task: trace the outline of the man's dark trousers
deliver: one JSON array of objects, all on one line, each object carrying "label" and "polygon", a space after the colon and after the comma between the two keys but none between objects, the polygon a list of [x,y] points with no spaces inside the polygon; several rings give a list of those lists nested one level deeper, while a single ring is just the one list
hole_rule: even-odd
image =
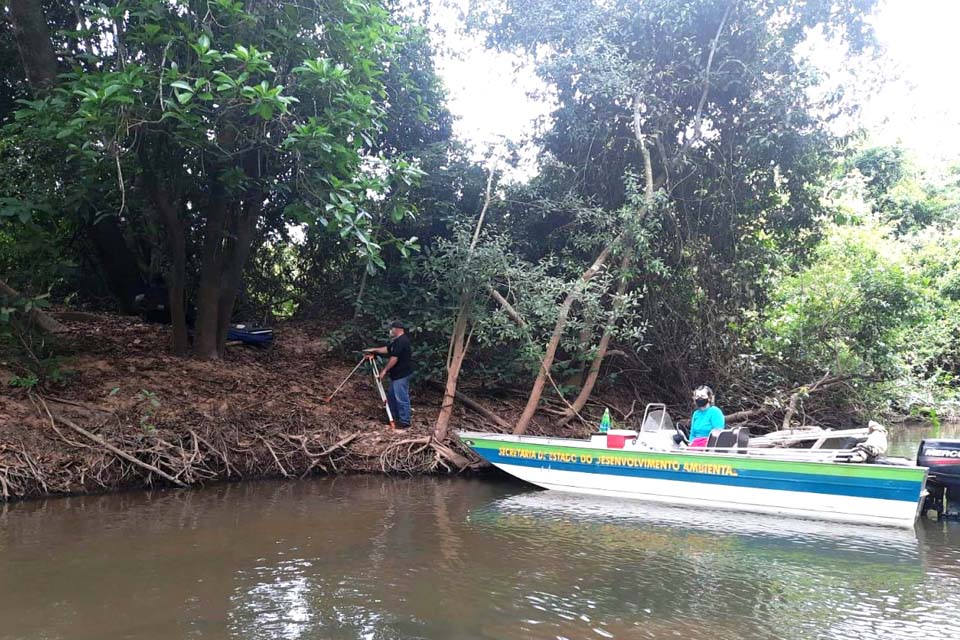
[{"label": "man's dark trousers", "polygon": [[409,393],[409,376],[390,381],[388,389],[388,401],[391,412],[395,418],[399,426],[405,427],[410,425],[411,417],[411,407]]}]

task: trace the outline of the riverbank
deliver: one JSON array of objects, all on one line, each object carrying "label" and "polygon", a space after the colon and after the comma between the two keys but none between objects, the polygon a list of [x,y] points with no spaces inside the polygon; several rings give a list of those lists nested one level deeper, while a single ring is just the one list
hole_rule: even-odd
[{"label": "riverbank", "polygon": [[[17,371],[0,357],[0,500],[97,492],[137,487],[182,486],[253,478],[298,477],[316,473],[422,473],[455,472],[475,462],[454,443],[436,443],[429,438],[439,405],[439,394],[428,388],[415,388],[412,428],[403,434],[390,431],[370,376],[357,374],[329,404],[323,401],[354,365],[332,351],[323,326],[313,323],[287,323],[276,328],[274,344],[265,348],[233,345],[219,363],[178,358],[168,354],[169,327],[142,323],[138,318],[99,314],[64,314],[59,318],[69,330],[58,338],[58,353],[64,354],[56,380],[28,389],[9,386]],[[484,428],[475,416],[459,413],[458,418],[464,427]]]}]

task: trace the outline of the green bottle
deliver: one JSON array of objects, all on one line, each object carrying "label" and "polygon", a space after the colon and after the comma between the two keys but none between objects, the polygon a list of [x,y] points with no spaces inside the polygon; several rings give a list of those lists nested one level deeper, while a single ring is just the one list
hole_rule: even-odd
[{"label": "green bottle", "polygon": [[607,409],[606,407],[600,423],[599,432],[601,433],[607,433],[609,429],[611,424],[611,420],[608,407]]}]

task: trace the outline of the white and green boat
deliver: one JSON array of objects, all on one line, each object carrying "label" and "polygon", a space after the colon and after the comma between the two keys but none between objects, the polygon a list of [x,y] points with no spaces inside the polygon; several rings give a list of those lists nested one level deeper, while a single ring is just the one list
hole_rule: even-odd
[{"label": "white and green boat", "polygon": [[851,462],[850,450],[771,448],[750,447],[743,437],[729,445],[694,449],[673,443],[673,427],[660,420],[643,419],[641,431],[617,430],[583,439],[519,436],[494,433],[458,432],[460,439],[484,460],[518,478],[546,489],[634,499],[681,506],[716,508],[863,524],[913,527],[926,493],[927,468],[905,461]]}]

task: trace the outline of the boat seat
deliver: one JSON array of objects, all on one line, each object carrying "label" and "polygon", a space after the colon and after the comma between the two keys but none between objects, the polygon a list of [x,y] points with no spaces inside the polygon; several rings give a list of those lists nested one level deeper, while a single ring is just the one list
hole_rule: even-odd
[{"label": "boat seat", "polygon": [[708,437],[708,441],[706,447],[711,448],[718,446],[717,443],[719,436],[723,431],[719,429],[715,429],[710,432]]},{"label": "boat seat", "polygon": [[712,431],[708,443],[707,448],[720,449],[737,449],[737,453],[745,453],[749,443],[750,434],[748,429],[744,427],[735,427],[730,429],[716,430]]},{"label": "boat seat", "polygon": [[749,445],[750,435],[749,428],[745,427],[737,427],[735,430],[737,434],[737,440],[736,445],[738,449],[736,453],[746,454]]},{"label": "boat seat", "polygon": [[720,449],[727,449],[736,447],[737,443],[738,431],[728,429],[724,429],[718,433],[714,447]]}]

